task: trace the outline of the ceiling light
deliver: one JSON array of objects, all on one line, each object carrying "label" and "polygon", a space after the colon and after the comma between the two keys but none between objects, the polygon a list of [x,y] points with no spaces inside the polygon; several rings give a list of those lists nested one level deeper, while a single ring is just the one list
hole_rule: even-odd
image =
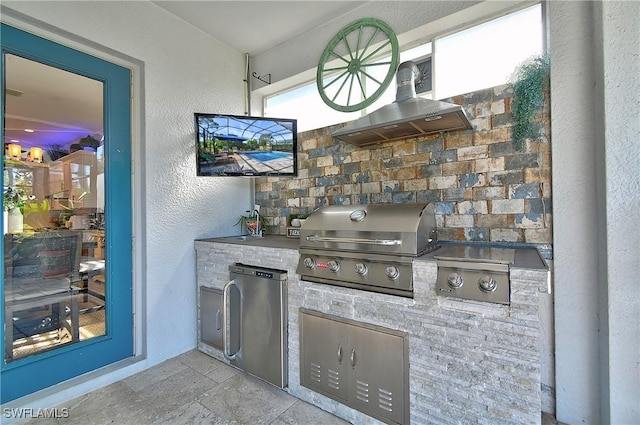
[{"label": "ceiling light", "polygon": [[24,131],[30,133],[36,132],[34,131],[36,130],[26,128],[25,127]]}]

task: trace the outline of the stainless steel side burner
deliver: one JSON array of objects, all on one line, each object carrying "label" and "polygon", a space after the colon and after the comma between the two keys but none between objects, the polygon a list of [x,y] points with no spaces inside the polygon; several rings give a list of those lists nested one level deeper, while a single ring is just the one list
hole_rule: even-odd
[{"label": "stainless steel side burner", "polygon": [[515,250],[506,248],[467,246],[452,245],[440,248],[435,256],[438,269],[436,287],[439,295],[467,299],[504,304],[510,304],[510,283],[509,268],[514,262]]},{"label": "stainless steel side burner", "polygon": [[434,208],[434,204],[377,204],[375,205],[333,206],[323,207],[314,212],[307,220],[300,233],[300,257],[297,270],[302,279],[317,282],[409,297],[413,297],[413,258],[438,248]]}]

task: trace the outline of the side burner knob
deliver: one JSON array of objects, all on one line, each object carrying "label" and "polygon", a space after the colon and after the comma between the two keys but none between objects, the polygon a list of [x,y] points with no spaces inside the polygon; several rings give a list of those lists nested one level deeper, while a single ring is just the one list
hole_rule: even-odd
[{"label": "side burner knob", "polygon": [[447,279],[447,282],[450,287],[455,289],[459,288],[463,285],[464,281],[462,276],[459,273],[453,272],[451,273],[450,273]]},{"label": "side burner knob", "polygon": [[386,267],[386,273],[387,277],[393,280],[397,279],[398,278],[400,273],[397,267],[395,266],[390,266]]},{"label": "side burner knob", "polygon": [[494,279],[487,275],[481,277],[478,281],[478,285],[481,291],[486,292],[491,292],[495,291],[497,287],[497,283]]},{"label": "side burner knob", "polygon": [[329,260],[327,264],[330,271],[335,272],[336,272],[340,269],[340,265],[337,261],[333,260]]},{"label": "side burner knob", "polygon": [[357,263],[355,266],[355,270],[358,275],[363,276],[367,274],[368,270],[367,266],[365,264],[361,263]]},{"label": "side burner knob", "polygon": [[306,257],[303,261],[304,266],[309,269],[311,269],[315,268],[315,261],[310,257]]}]

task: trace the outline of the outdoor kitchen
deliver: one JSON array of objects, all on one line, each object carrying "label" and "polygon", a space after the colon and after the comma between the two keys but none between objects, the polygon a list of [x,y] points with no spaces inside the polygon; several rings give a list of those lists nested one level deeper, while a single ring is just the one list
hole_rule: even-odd
[{"label": "outdoor kitchen", "polygon": [[[298,178],[267,177],[256,179],[256,201],[270,224],[264,237],[231,237],[196,241],[198,288],[222,288],[228,281],[228,265],[234,262],[287,272],[288,392],[354,423],[466,423],[471,417],[488,424],[540,423],[540,410],[553,399],[546,352],[544,307],[550,295],[551,210],[548,108],[540,116],[542,140],[527,142],[521,151],[512,144],[508,116],[511,94],[508,85],[449,99],[462,105],[475,128],[421,136],[358,147],[331,137],[342,125],[301,134],[301,157]],[[379,333],[397,341],[353,348],[324,339],[335,326],[367,330],[375,341]],[[302,213],[309,215],[295,237],[286,237],[290,214]],[[198,349],[226,362],[224,349],[199,339]],[[344,379],[348,388],[355,371],[359,385],[352,397],[340,393]],[[391,358],[368,359],[367,353],[396,352]],[[396,370],[395,376],[377,376],[379,370]],[[366,373],[357,370],[358,359],[369,366]],[[349,370],[341,370],[343,356],[351,361]],[[325,346],[327,358],[316,358]],[[334,348],[340,361],[333,363]],[[205,311],[200,310],[200,325]]]}]

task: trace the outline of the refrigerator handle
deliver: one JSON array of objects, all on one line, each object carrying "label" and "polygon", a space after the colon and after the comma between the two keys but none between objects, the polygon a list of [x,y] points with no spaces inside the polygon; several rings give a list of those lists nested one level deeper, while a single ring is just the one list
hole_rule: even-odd
[{"label": "refrigerator handle", "polygon": [[231,286],[235,286],[235,280],[231,280],[226,283],[223,289],[223,294],[222,325],[223,353],[226,358],[230,360],[234,360],[238,352],[232,354],[228,352],[228,333],[230,330],[229,316],[228,312],[229,296],[229,290]]}]

